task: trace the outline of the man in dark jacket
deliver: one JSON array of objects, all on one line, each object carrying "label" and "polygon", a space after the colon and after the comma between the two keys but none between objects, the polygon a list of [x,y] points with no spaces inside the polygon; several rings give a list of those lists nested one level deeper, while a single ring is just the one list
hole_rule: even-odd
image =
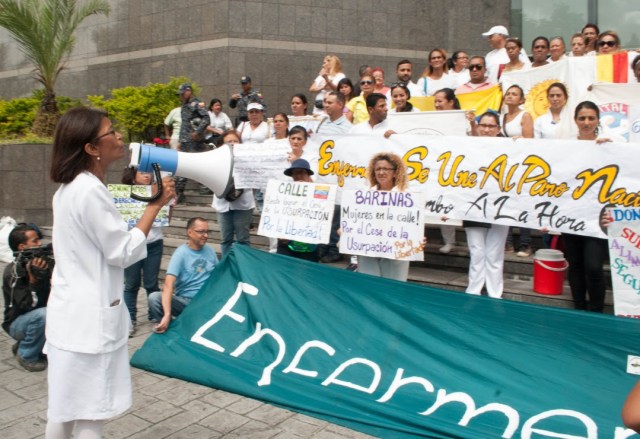
[{"label": "man in dark jacket", "polygon": [[46,250],[39,257],[32,250],[41,246],[39,231],[29,225],[19,225],[10,232],[8,239],[9,246],[16,255],[16,259],[5,268],[3,276],[3,292],[5,307],[3,329],[13,338],[18,341],[13,345],[12,350],[17,360],[22,367],[31,372],[41,371],[47,368],[47,363],[42,354],[45,338],[46,307],[50,291],[50,281],[53,265],[52,259],[46,257]]}]

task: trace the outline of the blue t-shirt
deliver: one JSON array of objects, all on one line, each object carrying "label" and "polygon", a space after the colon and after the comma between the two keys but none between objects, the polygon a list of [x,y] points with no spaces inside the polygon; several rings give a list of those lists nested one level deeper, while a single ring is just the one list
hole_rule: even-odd
[{"label": "blue t-shirt", "polygon": [[208,278],[218,262],[217,256],[211,247],[205,245],[202,249],[197,251],[190,248],[187,244],[183,244],[175,250],[170,260],[166,273],[176,277],[175,290],[175,295],[187,298],[193,298]]}]

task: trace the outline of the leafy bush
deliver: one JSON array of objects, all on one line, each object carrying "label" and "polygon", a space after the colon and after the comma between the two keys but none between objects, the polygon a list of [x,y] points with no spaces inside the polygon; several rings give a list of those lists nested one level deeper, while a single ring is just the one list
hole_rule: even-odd
[{"label": "leafy bush", "polygon": [[[31,97],[17,98],[6,101],[0,99],[0,138],[7,139],[14,139],[32,136],[31,129],[44,93],[42,90],[35,90]],[[60,111],[63,112],[75,106],[82,105],[80,100],[62,96],[56,98]]]},{"label": "leafy bush", "polygon": [[[136,87],[132,86],[111,90],[112,97],[108,99],[101,95],[97,96],[88,96],[89,102],[95,107],[104,109],[114,121],[114,125],[131,141],[138,141],[151,142],[153,138],[162,137],[164,120],[167,114],[174,108],[180,105],[179,97],[176,93],[180,84],[191,81],[185,77],[172,77],[168,83],[151,83],[145,86]],[[192,83],[195,95],[199,91],[196,85]]]}]

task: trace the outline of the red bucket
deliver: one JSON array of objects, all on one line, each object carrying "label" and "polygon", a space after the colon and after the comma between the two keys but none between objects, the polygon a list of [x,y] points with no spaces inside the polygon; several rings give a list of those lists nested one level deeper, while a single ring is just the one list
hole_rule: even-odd
[{"label": "red bucket", "polygon": [[534,292],[547,295],[561,295],[563,291],[563,285],[566,271],[569,265],[561,251],[552,249],[539,249],[534,256],[534,265],[533,288]]}]

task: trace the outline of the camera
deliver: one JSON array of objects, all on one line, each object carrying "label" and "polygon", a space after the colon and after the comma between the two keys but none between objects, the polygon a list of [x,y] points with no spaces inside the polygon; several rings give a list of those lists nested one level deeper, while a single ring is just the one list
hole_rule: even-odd
[{"label": "camera", "polygon": [[55,263],[52,244],[48,244],[41,246],[33,247],[14,252],[16,273],[18,277],[24,277],[27,273],[26,268],[27,264],[35,258],[41,258],[46,262],[46,266],[43,270],[37,267],[32,267],[32,272],[35,277],[42,278],[46,275],[51,272]]}]

